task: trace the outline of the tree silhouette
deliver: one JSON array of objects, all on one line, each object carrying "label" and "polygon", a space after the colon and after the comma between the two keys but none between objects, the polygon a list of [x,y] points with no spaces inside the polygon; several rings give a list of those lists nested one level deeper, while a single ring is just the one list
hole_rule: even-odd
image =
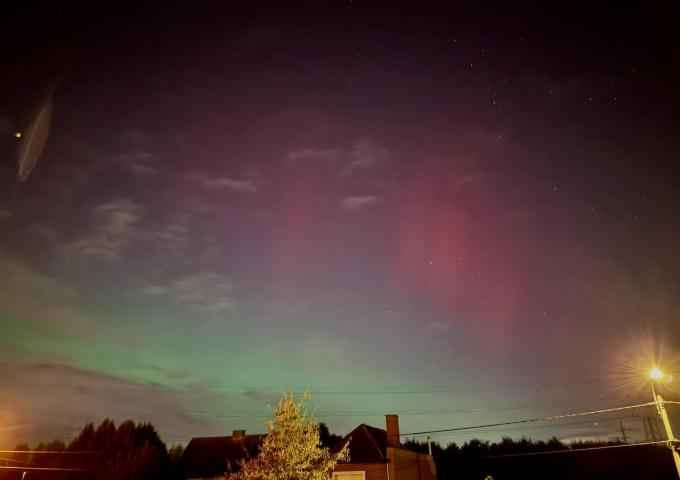
[{"label": "tree silhouette", "polygon": [[343,437],[339,435],[331,433],[326,423],[322,422],[319,425],[319,437],[321,444],[325,447],[331,448],[337,445],[341,441]]},{"label": "tree silhouette", "polygon": [[78,465],[69,465],[95,470],[95,480],[152,480],[165,478],[168,474],[170,469],[170,463],[166,447],[151,424],[147,423],[137,424],[130,420],[122,422],[117,428],[113,420],[107,418],[95,429],[93,424],[87,424],[80,433],[68,446],[68,451],[92,452],[92,455],[78,455]]}]

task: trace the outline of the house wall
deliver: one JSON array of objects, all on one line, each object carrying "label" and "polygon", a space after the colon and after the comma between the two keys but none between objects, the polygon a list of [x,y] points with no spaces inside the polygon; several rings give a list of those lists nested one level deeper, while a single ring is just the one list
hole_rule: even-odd
[{"label": "house wall", "polygon": [[436,469],[434,461],[430,455],[423,454],[400,448],[387,447],[387,456],[390,461],[390,480],[436,480]]},{"label": "house wall", "polygon": [[365,471],[365,480],[390,480],[388,477],[388,463],[343,463],[336,465],[334,472],[351,471]]}]

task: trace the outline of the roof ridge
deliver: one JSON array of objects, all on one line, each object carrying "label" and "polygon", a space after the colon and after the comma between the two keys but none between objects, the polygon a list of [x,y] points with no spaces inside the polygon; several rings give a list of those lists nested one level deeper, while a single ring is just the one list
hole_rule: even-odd
[{"label": "roof ridge", "polygon": [[[368,429],[367,430],[368,425],[362,423],[360,426],[361,427],[366,431],[366,433],[369,437],[372,443],[382,458],[384,459],[386,458],[379,446]],[[372,428],[376,428],[374,427],[369,427]]]}]

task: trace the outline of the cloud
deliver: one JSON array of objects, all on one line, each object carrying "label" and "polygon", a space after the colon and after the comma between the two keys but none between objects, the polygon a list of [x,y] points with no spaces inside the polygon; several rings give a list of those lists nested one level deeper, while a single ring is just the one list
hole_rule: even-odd
[{"label": "cloud", "polygon": [[343,158],[345,154],[341,149],[334,148],[322,149],[316,149],[307,147],[303,147],[289,152],[286,157],[291,164],[303,164],[307,165],[318,164],[335,164]]},{"label": "cloud", "polygon": [[150,284],[141,291],[145,294],[151,296],[163,296],[171,298],[183,303],[200,312],[212,314],[218,314],[234,310],[238,303],[232,298],[233,292],[233,285],[227,278],[220,274],[212,272],[200,272],[187,275],[165,283]]},{"label": "cloud", "polygon": [[149,233],[157,245],[174,252],[181,252],[189,243],[189,228],[184,225],[175,223],[161,227],[156,231]]},{"label": "cloud", "polygon": [[227,177],[219,177],[221,178],[209,179],[205,179],[204,184],[207,188],[216,189],[223,189],[235,192],[244,193],[253,193],[257,192],[257,188],[253,182],[249,180],[240,180]]},{"label": "cloud", "polygon": [[210,425],[208,421],[192,418],[187,412],[204,410],[213,400],[211,394],[197,386],[189,388],[174,388],[153,384],[138,383],[109,375],[59,364],[40,364],[26,365],[5,363],[0,365],[0,374],[3,379],[3,387],[0,393],[0,403],[3,407],[0,416],[3,425],[13,425],[14,429],[0,429],[0,443],[9,446],[22,442],[36,443],[56,438],[67,439],[88,422],[98,423],[108,417],[120,421],[130,418],[137,421],[151,421],[162,435],[174,439],[209,433],[218,434],[218,426]]},{"label": "cloud", "polygon": [[389,160],[390,154],[389,150],[378,145],[370,137],[360,137],[350,148],[322,148],[302,147],[289,152],[286,157],[290,165],[301,165],[309,167],[316,166],[336,167],[340,165],[342,175],[349,175],[356,172],[373,170],[385,164]]},{"label": "cloud", "polygon": [[132,129],[124,131],[120,134],[118,139],[121,153],[112,154],[106,161],[125,170],[137,176],[152,176],[158,173],[157,168],[151,165],[158,159],[156,153],[151,151],[149,137],[144,131],[136,129]]},{"label": "cloud", "polygon": [[368,137],[363,137],[358,140],[349,152],[349,161],[344,170],[344,174],[350,174],[357,171],[365,171],[374,169],[385,164],[388,160],[390,156],[390,151],[378,145]]},{"label": "cloud", "polygon": [[130,168],[132,172],[136,175],[141,176],[149,176],[156,175],[159,171],[151,166],[138,164],[133,164]]},{"label": "cloud", "polygon": [[59,163],[58,168],[61,173],[71,177],[71,181],[83,185],[87,183],[93,175],[107,174],[112,171],[123,172],[138,177],[150,177],[158,174],[158,155],[150,146],[150,138],[143,130],[131,129],[112,134],[113,145],[107,147],[95,146],[78,139],[71,139],[72,154],[78,161],[66,163]]},{"label": "cloud", "polygon": [[156,296],[165,295],[171,292],[169,287],[156,284],[152,284],[143,288],[142,292],[146,295]]},{"label": "cloud", "polygon": [[120,198],[110,202],[98,205],[93,209],[94,225],[90,234],[72,244],[71,248],[86,257],[107,262],[113,261],[121,257],[125,250],[130,247],[138,230],[138,225],[143,209],[140,205],[127,198]]},{"label": "cloud", "polygon": [[202,173],[196,172],[191,172],[185,175],[186,180],[197,184],[203,188],[210,190],[219,191],[219,190],[237,193],[255,193],[258,191],[258,187],[252,179],[238,179],[230,177],[217,177],[211,178]]},{"label": "cloud", "polygon": [[93,320],[79,307],[80,297],[76,290],[50,277],[33,270],[22,264],[4,257],[0,257],[0,313],[15,318],[23,323],[29,322],[52,326],[58,329],[81,335],[91,334],[95,328]]},{"label": "cloud", "polygon": [[345,211],[354,211],[376,204],[378,201],[378,197],[370,195],[364,196],[350,196],[342,198],[340,202],[340,210]]}]

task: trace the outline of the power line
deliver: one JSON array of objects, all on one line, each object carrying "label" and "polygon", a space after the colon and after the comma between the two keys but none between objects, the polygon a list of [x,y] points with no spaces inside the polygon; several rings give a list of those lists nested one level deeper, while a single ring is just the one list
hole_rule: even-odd
[{"label": "power line", "polygon": [[0,450],[0,453],[9,453],[32,454],[92,454],[107,453],[107,451],[72,451],[60,451],[38,450]]},{"label": "power line", "polygon": [[[585,424],[594,422],[592,421],[580,421],[578,422],[560,423],[548,425],[525,425],[521,428],[533,429],[555,427],[566,427]],[[194,436],[216,436],[212,432],[211,434],[190,436],[184,435],[165,435],[162,437],[173,441],[177,441],[194,438]],[[606,418],[595,420],[598,422],[608,422],[634,418],[630,416],[618,416],[611,418]],[[513,430],[513,428],[506,429],[484,430],[477,433],[489,433],[504,432],[509,430]],[[486,428],[492,428],[487,425],[482,425],[475,427],[465,427],[469,430],[474,430]],[[450,432],[446,431],[444,432],[432,433],[428,433],[428,435],[437,436],[443,436]],[[425,434],[402,434],[405,435],[422,436]]]},{"label": "power line", "polygon": [[[607,418],[603,419],[582,421],[564,423],[537,425],[527,425],[512,427],[504,429],[484,430],[476,432],[470,432],[475,434],[498,433],[513,431],[519,428],[524,429],[538,429],[547,428],[566,427],[590,424],[596,422],[600,423],[616,421],[626,419],[635,418],[628,416],[620,416],[622,417]],[[439,432],[441,433],[427,434],[434,437],[441,436],[446,436],[449,432]],[[483,429],[487,427],[479,427]]]},{"label": "power line", "polygon": [[544,417],[539,417],[528,419],[519,420],[482,425],[433,430],[429,431],[425,431],[405,433],[400,434],[400,436],[429,434],[434,433],[449,432],[476,429],[486,427],[492,427],[528,423],[542,421],[548,421],[602,413],[607,413],[655,405],[655,402],[649,402],[647,403],[629,406],[619,407],[582,412]]},{"label": "power line", "polygon": [[[506,434],[510,435],[518,431],[533,430],[550,428],[561,429],[581,425],[587,425],[591,422],[572,422],[570,423],[564,423],[548,425],[534,425],[526,424],[523,426],[518,426],[505,428],[472,430],[454,433],[442,433],[430,434],[431,438],[452,437],[459,438],[464,435],[478,436],[490,434]],[[608,429],[603,420],[598,420],[599,425],[592,425],[593,429],[597,429],[602,435],[606,435],[610,437],[618,432],[612,428]],[[631,417],[622,417],[626,419]]]},{"label": "power line", "polygon": [[612,445],[595,447],[577,448],[569,448],[562,450],[558,450],[538,452],[520,453],[489,456],[479,457],[482,458],[493,458],[512,457],[527,456],[548,454],[565,453],[600,450],[616,448],[635,447],[652,445],[667,444],[667,441],[655,441],[653,442],[644,442],[629,444]]},{"label": "power line", "polygon": [[69,471],[73,472],[78,471],[84,472],[93,470],[89,469],[75,468],[43,467],[22,467],[4,466],[0,466],[0,469],[14,470],[35,471]]},{"label": "power line", "polygon": [[34,464],[32,462],[24,461],[8,458],[0,457],[0,461],[5,461],[9,462],[20,463],[30,465]]}]

